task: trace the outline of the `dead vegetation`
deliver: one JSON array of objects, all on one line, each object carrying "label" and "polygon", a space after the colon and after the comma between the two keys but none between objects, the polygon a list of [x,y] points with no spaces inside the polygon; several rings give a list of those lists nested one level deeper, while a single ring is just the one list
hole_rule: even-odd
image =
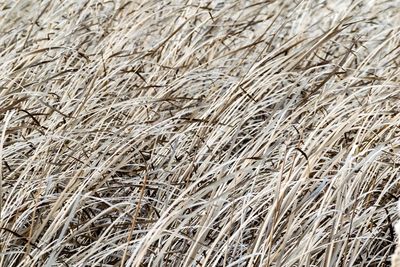
[{"label": "dead vegetation", "polygon": [[399,99],[400,8],[395,1],[252,0],[230,1],[163,0],[133,1],[68,0],[16,1],[0,1],[0,182],[0,266],[389,266],[397,242],[394,225],[398,218],[396,205],[399,195],[400,110]]}]

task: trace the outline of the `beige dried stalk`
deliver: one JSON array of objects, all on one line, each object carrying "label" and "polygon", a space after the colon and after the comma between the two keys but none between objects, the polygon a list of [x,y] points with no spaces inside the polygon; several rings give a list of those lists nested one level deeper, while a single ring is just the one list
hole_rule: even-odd
[{"label": "beige dried stalk", "polygon": [[[395,228],[397,236],[397,246],[392,258],[392,267],[400,267],[400,238],[399,240],[400,232],[400,222],[399,220],[396,224]],[[400,212],[400,201],[399,203],[399,214]]]}]

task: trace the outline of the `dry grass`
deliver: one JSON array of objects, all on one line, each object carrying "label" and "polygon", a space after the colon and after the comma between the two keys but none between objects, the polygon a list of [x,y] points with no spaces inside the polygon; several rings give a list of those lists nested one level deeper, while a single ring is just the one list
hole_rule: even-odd
[{"label": "dry grass", "polygon": [[[392,257],[392,267],[400,267],[400,239],[398,239],[398,241],[396,249]],[[396,223],[396,227],[395,225],[397,235],[400,235],[400,221]],[[400,202],[399,204],[399,214],[400,212]]]},{"label": "dry grass", "polygon": [[400,109],[400,7],[396,0],[343,1],[339,0],[259,0],[237,1],[163,0],[131,1],[69,0],[15,1],[0,1],[0,183],[0,266],[390,266],[396,242],[394,225],[397,220],[396,203],[399,197]]}]

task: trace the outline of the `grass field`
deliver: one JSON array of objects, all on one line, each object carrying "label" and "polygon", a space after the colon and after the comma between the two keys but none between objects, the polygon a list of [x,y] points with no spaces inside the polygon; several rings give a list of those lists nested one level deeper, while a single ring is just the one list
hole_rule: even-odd
[{"label": "grass field", "polygon": [[3,0],[0,6],[0,266],[311,266],[390,266],[397,241],[395,225],[399,219],[397,205],[400,189],[400,3],[395,0],[214,0],[149,0],[145,1],[57,0]]}]

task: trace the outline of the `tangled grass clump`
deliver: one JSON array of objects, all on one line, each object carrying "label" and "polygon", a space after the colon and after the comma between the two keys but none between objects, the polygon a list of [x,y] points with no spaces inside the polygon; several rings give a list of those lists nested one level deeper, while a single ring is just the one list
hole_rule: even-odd
[{"label": "tangled grass clump", "polygon": [[0,266],[361,266],[390,266],[397,241],[394,226],[399,218],[396,207],[400,192],[400,57],[400,7],[395,0],[344,1],[340,0],[242,0],[234,1],[200,0],[155,0],[139,1],[67,0],[15,1],[0,1],[0,254]]}]

